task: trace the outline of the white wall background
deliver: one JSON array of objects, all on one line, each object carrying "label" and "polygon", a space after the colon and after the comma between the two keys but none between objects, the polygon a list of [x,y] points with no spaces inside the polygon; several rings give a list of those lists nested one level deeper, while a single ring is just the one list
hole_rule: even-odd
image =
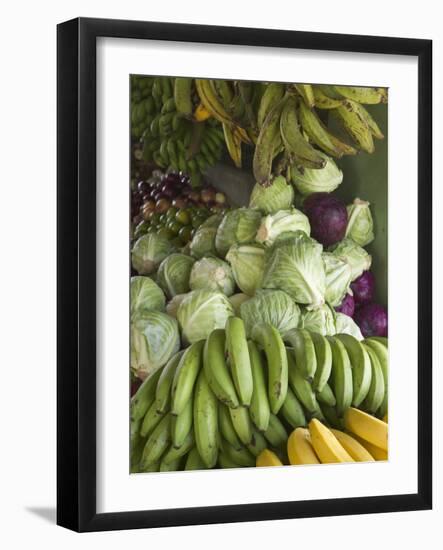
[{"label": "white wall background", "polygon": [[[443,35],[438,1],[423,0],[418,4],[409,0],[402,3],[374,0],[367,4],[318,0],[313,5],[275,0],[268,5],[227,0],[216,3],[198,0],[159,2],[125,2],[110,0],[50,2],[18,1],[6,3],[2,11],[0,111],[0,266],[0,417],[1,421],[0,468],[0,545],[11,549],[22,548],[29,544],[54,548],[95,548],[98,543],[111,549],[129,545],[170,548],[177,544],[184,548],[225,548],[229,545],[268,548],[279,544],[317,547],[326,546],[332,550],[351,544],[362,550],[372,548],[414,547],[439,540],[443,518],[441,481],[438,466],[434,469],[435,495],[433,512],[425,512],[163,529],[156,530],[77,535],[55,526],[55,146],[55,77],[56,57],[55,24],[77,16],[85,16],[306,30],[429,38],[434,39],[434,98],[443,97]],[[435,465],[442,462],[439,396],[443,388],[439,370],[441,359],[441,324],[435,316],[434,327]],[[442,164],[435,161],[434,181],[435,243],[435,282],[442,278],[438,240],[442,233]],[[443,142],[439,124],[443,123],[442,102],[434,104],[434,155],[443,150]],[[435,311],[442,306],[442,294],[435,284],[434,299]]]}]

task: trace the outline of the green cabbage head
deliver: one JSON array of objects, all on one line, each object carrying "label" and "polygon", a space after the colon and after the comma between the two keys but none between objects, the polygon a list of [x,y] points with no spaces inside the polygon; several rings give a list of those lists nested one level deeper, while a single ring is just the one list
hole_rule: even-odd
[{"label": "green cabbage head", "polygon": [[180,346],[180,339],[177,321],[165,313],[154,311],[142,311],[133,316],[131,323],[131,368],[139,378],[145,378],[166,363],[172,355],[178,351]]},{"label": "green cabbage head", "polygon": [[135,243],[132,250],[132,264],[135,270],[141,275],[148,275],[156,271],[162,260],[168,256],[173,251],[173,247],[167,239],[155,233],[151,233],[140,237]]},{"label": "green cabbage head", "polygon": [[342,303],[343,299],[348,292],[351,281],[352,271],[351,267],[347,262],[328,252],[323,252],[323,259],[325,267],[326,279],[326,283],[325,298],[327,303],[334,307],[338,306]]},{"label": "green cabbage head", "polygon": [[275,178],[270,186],[266,187],[256,183],[251,193],[249,206],[252,208],[257,208],[262,212],[266,214],[271,214],[283,209],[287,209],[292,206],[294,199],[294,191],[291,185],[287,183],[287,182],[283,176],[279,176]]},{"label": "green cabbage head", "polygon": [[366,201],[356,198],[351,205],[347,205],[348,221],[346,232],[346,236],[349,237],[359,245],[363,247],[374,241],[373,221],[370,209],[370,203]]},{"label": "green cabbage head", "polygon": [[353,281],[361,275],[365,271],[369,270],[372,262],[371,256],[367,253],[365,249],[360,246],[350,238],[345,238],[337,244],[333,250],[333,254],[340,259],[341,259],[349,264],[351,268],[351,281]]},{"label": "green cabbage head", "polygon": [[159,267],[157,275],[157,282],[164,291],[169,299],[178,294],[187,293],[190,289],[189,282],[192,266],[194,265],[195,259],[185,254],[175,253],[170,255],[162,261]]},{"label": "green cabbage head", "polygon": [[133,276],[131,280],[130,297],[131,301],[130,306],[132,316],[138,312],[146,310],[163,311],[165,310],[165,297],[161,289],[153,280],[148,277],[140,276]]},{"label": "green cabbage head", "polygon": [[190,275],[189,283],[192,290],[204,289],[224,292],[223,293],[227,296],[233,295],[235,288],[235,283],[233,274],[230,265],[226,262],[218,258],[207,257],[199,260],[193,265]]},{"label": "green cabbage head", "polygon": [[233,244],[226,255],[226,260],[230,263],[236,283],[242,292],[251,296],[255,293],[256,289],[260,287],[262,280],[265,263],[265,251],[262,245],[254,244],[242,244],[244,245]]},{"label": "green cabbage head", "polygon": [[229,211],[224,217],[217,230],[215,244],[217,252],[221,257],[225,257],[230,247],[234,244],[239,244],[248,243],[254,241],[261,219],[261,211],[250,208],[240,208]]}]

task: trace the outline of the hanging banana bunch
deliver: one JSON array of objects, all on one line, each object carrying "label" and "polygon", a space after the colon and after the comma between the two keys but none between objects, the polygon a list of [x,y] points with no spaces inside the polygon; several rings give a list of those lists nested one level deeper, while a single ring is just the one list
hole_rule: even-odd
[{"label": "hanging banana bunch", "polygon": [[[271,184],[273,177],[283,172],[290,173],[291,165],[299,171],[324,168],[326,161],[319,150],[332,157],[339,158],[345,155],[355,155],[360,150],[369,153],[375,152],[374,139],[383,139],[383,135],[378,125],[363,104],[387,103],[387,90],[383,88],[296,84],[271,83],[266,86],[257,109],[257,121],[258,133],[253,163],[253,170],[256,181],[262,185],[267,186]],[[351,139],[351,143],[346,142],[332,133],[315,110],[324,110],[338,122]]]}]

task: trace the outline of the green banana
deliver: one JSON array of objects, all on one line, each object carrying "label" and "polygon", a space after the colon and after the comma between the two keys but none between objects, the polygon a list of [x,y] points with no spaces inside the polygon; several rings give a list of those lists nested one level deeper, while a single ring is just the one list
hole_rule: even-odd
[{"label": "green banana", "polygon": [[305,378],[304,373],[301,372],[298,363],[294,362],[294,354],[291,349],[287,349],[289,369],[289,383],[291,388],[300,402],[301,402],[305,409],[313,416],[319,409],[315,393],[309,381]]},{"label": "green banana", "polygon": [[220,432],[224,439],[230,443],[234,448],[239,449],[243,446],[240,440],[234,427],[228,407],[219,402],[219,416],[218,414],[219,426]]},{"label": "green banana", "polygon": [[259,128],[261,128],[267,116],[274,106],[280,102],[285,94],[285,85],[281,83],[271,83],[266,86],[265,90],[261,98],[257,116],[257,123]]},{"label": "green banana", "polygon": [[322,403],[330,406],[333,407],[336,405],[336,399],[333,392],[331,387],[327,383],[320,392],[317,392],[317,399],[319,403]]},{"label": "green banana", "polygon": [[353,397],[353,393],[352,370],[349,356],[343,343],[337,338],[329,336],[328,339],[331,345],[332,353],[332,386],[337,403],[336,408],[338,416],[342,417],[345,410],[351,406]]},{"label": "green banana", "polygon": [[192,431],[193,421],[193,397],[191,396],[182,412],[177,416],[172,416],[171,423],[171,432],[173,445],[177,448],[181,447],[188,435]]},{"label": "green banana", "polygon": [[185,470],[202,470],[207,469],[207,468],[204,462],[200,456],[198,451],[195,447],[189,452],[185,465]]},{"label": "green banana", "polygon": [[171,411],[173,415],[179,415],[184,409],[188,400],[191,398],[195,382],[199,373],[202,362],[202,350],[204,345],[204,341],[200,341],[192,344],[185,351],[181,358],[175,373],[172,385],[172,409]]},{"label": "green banana", "polygon": [[253,434],[251,442],[247,445],[247,449],[248,449],[250,453],[256,457],[268,446],[266,440],[264,436],[261,432],[256,429],[253,429]]},{"label": "green banana", "polygon": [[341,430],[345,429],[344,428],[344,423],[343,418],[339,418],[335,407],[322,403],[321,405],[321,409],[326,421],[330,427]]},{"label": "green banana", "polygon": [[158,413],[165,413],[168,409],[170,405],[170,400],[171,388],[174,375],[183,352],[178,352],[171,358],[162,370],[160,377],[157,384],[155,395],[156,408]]},{"label": "green banana", "polygon": [[140,465],[140,469],[137,471],[144,473],[155,472],[159,472],[160,462],[155,462],[149,466],[141,467]]},{"label": "green banana", "polygon": [[179,458],[174,461],[167,463],[162,460],[160,463],[159,471],[161,472],[165,472],[176,471],[180,470],[181,459]]},{"label": "green banana", "polygon": [[316,368],[314,378],[312,383],[313,387],[317,392],[321,392],[328,380],[329,380],[332,368],[332,353],[330,345],[327,339],[322,335],[318,333],[310,332],[311,339],[314,345],[316,358]]},{"label": "green banana", "polygon": [[377,104],[383,101],[383,95],[378,88],[368,87],[340,86],[334,86],[334,90],[339,93],[342,97],[364,104]]},{"label": "green banana", "polygon": [[145,379],[131,400],[130,411],[131,419],[136,420],[142,419],[153,402],[155,398],[155,392],[158,380],[161,374],[162,368],[160,368]]},{"label": "green banana", "polygon": [[[136,444],[132,445],[131,443],[130,464],[130,473],[135,473],[139,472],[140,468],[140,463],[144,447],[146,441],[143,439],[139,439]],[[131,442],[132,444],[132,439]]]},{"label": "green banana", "polygon": [[300,132],[297,116],[297,102],[295,98],[291,96],[286,99],[282,112],[280,120],[280,133],[286,152],[289,155],[290,161],[307,168],[321,169],[326,165],[326,161],[306,140]]},{"label": "green banana", "polygon": [[203,354],[203,367],[209,384],[216,397],[223,403],[232,408],[239,407],[239,402],[231,375],[226,361],[225,354],[226,338],[224,329],[214,329],[205,342]]},{"label": "green banana", "polygon": [[332,111],[339,120],[345,130],[357,144],[359,148],[368,153],[373,153],[375,149],[373,137],[368,125],[364,119],[362,119],[358,111],[353,106],[353,102],[347,100],[344,104]]},{"label": "green banana", "polygon": [[241,144],[242,142],[240,138],[231,128],[227,123],[223,123],[223,128],[225,139],[226,146],[230,156],[234,164],[237,168],[241,168],[242,164],[242,153]]},{"label": "green banana", "polygon": [[383,371],[377,355],[373,349],[365,344],[363,344],[369,356],[372,370],[371,384],[367,395],[361,406],[362,409],[371,413],[375,414],[383,402],[385,393],[384,378]]},{"label": "green banana", "polygon": [[158,413],[157,410],[156,402],[154,401],[151,406],[148,410],[144,418],[140,429],[140,433],[141,437],[146,437],[150,435],[155,428],[165,415],[167,413]]},{"label": "green banana", "polygon": [[328,96],[322,88],[318,86],[313,86],[313,90],[315,103],[315,107],[321,109],[332,109],[337,107],[341,105],[343,100],[334,98]]},{"label": "green banana", "polygon": [[244,324],[241,318],[232,316],[228,318],[225,325],[226,339],[226,349],[233,379],[239,398],[241,405],[250,406],[253,388],[253,382],[251,366]]},{"label": "green banana", "polygon": [[193,112],[192,95],[192,78],[182,77],[178,77],[174,79],[174,98],[177,111],[184,116],[191,117]]},{"label": "green banana", "polygon": [[227,442],[222,440],[220,442],[220,446],[222,454],[228,458],[233,462],[241,466],[249,467],[251,466],[255,466],[255,460],[254,456],[250,453],[246,447],[242,447],[241,449],[236,449]]},{"label": "green banana", "polygon": [[371,370],[372,372],[371,362],[367,352],[364,347],[356,338],[351,335],[345,334],[338,334],[334,337],[340,340],[346,349],[350,360],[352,370],[353,390],[353,394],[352,405],[357,408],[363,401],[368,393],[371,382]]},{"label": "green banana", "polygon": [[288,438],[288,435],[285,428],[279,419],[276,415],[271,414],[268,429],[264,433],[265,437],[273,447],[279,447],[285,444]]},{"label": "green banana", "polygon": [[149,437],[145,445],[142,456],[140,466],[142,470],[144,470],[160,460],[161,456],[171,443],[170,425],[171,421],[171,415],[167,414],[159,423]]},{"label": "green banana", "polygon": [[378,358],[383,375],[384,381],[384,397],[382,402],[377,412],[377,416],[382,418],[386,415],[388,407],[388,356],[387,339],[380,337],[370,337],[363,342],[368,346],[373,349]]},{"label": "green banana", "polygon": [[278,330],[270,324],[264,323],[260,323],[254,326],[252,333],[252,340],[260,347],[264,350],[266,356],[268,368],[268,395],[270,407],[273,414],[277,414],[281,407],[286,397],[288,385],[288,365],[286,352],[283,340]]},{"label": "green banana", "polygon": [[250,417],[247,407],[241,406],[235,409],[229,409],[229,411],[234,428],[241,442],[246,445],[250,443],[252,439],[252,426]]},{"label": "green banana", "polygon": [[341,158],[344,154],[351,155],[357,154],[357,150],[351,146],[341,141],[328,131],[316,114],[307,107],[304,102],[300,102],[299,109],[299,118],[304,132],[306,133],[310,140],[323,150],[327,154],[334,157]]},{"label": "green banana", "polygon": [[280,120],[283,104],[283,100],[272,107],[261,126],[254,153],[253,162],[253,171],[255,179],[258,183],[264,186],[268,186],[271,184],[272,162],[281,145],[280,130]]},{"label": "green banana", "polygon": [[194,435],[192,431],[187,434],[187,435],[181,446],[178,448],[171,445],[163,456],[161,460],[165,463],[173,462],[180,458],[184,456],[194,447],[195,441]]},{"label": "green banana", "polygon": [[304,412],[302,406],[296,396],[293,392],[291,388],[288,388],[286,399],[283,403],[281,410],[281,414],[288,424],[289,424],[294,428],[306,426],[306,420]]},{"label": "green banana", "polygon": [[226,469],[239,468],[244,467],[231,460],[229,457],[222,453],[219,453],[218,463],[222,469]]},{"label": "green banana", "polygon": [[377,123],[364,106],[357,102],[353,102],[353,107],[355,111],[363,122],[367,125],[373,137],[380,140],[384,138],[383,134]]},{"label": "green banana", "polygon": [[313,89],[312,85],[308,84],[294,84],[294,86],[305,102],[308,106],[308,107],[313,108],[315,105],[315,98]]},{"label": "green banana", "polygon": [[251,363],[253,382],[253,390],[249,412],[252,420],[257,428],[262,432],[266,431],[269,424],[270,408],[267,392],[263,360],[262,361],[262,356],[256,345],[253,341],[248,341],[249,354]]},{"label": "green banana", "polygon": [[196,385],[194,399],[194,428],[196,447],[202,460],[208,468],[214,467],[217,461],[218,449],[218,405],[217,400],[208,383],[204,370],[202,370],[199,375]]},{"label": "green banana", "polygon": [[304,329],[292,329],[284,334],[284,339],[294,350],[296,366],[300,374],[309,381],[312,381],[316,373],[317,365],[316,353],[314,343],[309,332]]}]

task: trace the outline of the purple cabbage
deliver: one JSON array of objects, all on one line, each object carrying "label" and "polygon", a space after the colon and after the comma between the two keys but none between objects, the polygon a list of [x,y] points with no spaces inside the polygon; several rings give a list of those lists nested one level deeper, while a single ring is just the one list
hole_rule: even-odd
[{"label": "purple cabbage", "polygon": [[364,271],[362,275],[353,281],[350,286],[353,292],[355,302],[358,306],[372,302],[375,292],[375,278],[373,274],[369,271]]},{"label": "purple cabbage", "polygon": [[325,246],[330,246],[342,240],[345,236],[348,219],[347,210],[345,204],[334,196],[324,192],[310,194],[305,200],[303,204],[304,211],[308,217],[311,227],[311,236]]},{"label": "purple cabbage", "polygon": [[355,321],[359,327],[364,337],[377,336],[387,336],[388,326],[388,320],[386,308],[376,303],[369,303],[358,308],[354,316]]},{"label": "purple cabbage", "polygon": [[342,313],[350,317],[353,317],[355,309],[355,303],[354,298],[351,294],[346,294],[342,302],[339,306],[335,307],[335,311]]}]

